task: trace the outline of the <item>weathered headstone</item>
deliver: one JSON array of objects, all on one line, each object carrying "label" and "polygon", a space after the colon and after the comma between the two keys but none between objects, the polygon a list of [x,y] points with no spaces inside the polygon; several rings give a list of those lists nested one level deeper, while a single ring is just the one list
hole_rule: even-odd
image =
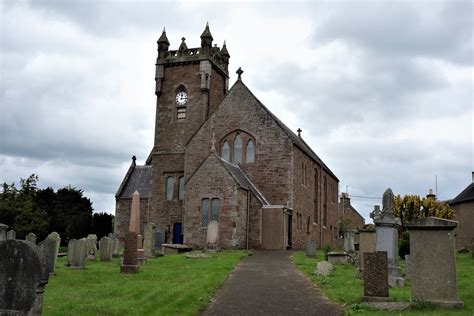
[{"label": "weathered headstone", "polygon": [[206,241],[207,249],[211,251],[217,251],[218,249],[219,229],[219,223],[216,221],[210,221],[207,227]]},{"label": "weathered headstone", "polygon": [[0,223],[0,241],[5,241],[7,238],[7,231],[9,226],[4,224]]},{"label": "weathered headstone", "polygon": [[111,246],[111,251],[113,259],[114,258],[119,257],[119,242],[117,237],[113,233],[109,233],[108,237],[109,237],[110,242]]},{"label": "weathered headstone", "polygon": [[45,276],[42,255],[37,246],[29,242],[21,240],[8,240],[0,242],[0,282],[0,315],[41,315],[43,299],[44,289],[49,280]]},{"label": "weathered headstone", "polygon": [[55,275],[55,268],[61,239],[58,233],[53,232],[48,235],[46,239],[39,243],[38,246],[44,258],[45,269],[45,273],[49,275]]},{"label": "weathered headstone", "polygon": [[359,243],[358,266],[358,275],[362,276],[364,268],[364,265],[363,254],[367,252],[371,253],[375,251],[375,239],[376,235],[375,230],[368,225],[361,229],[359,231]]},{"label": "weathered headstone", "polygon": [[100,261],[106,262],[111,261],[112,257],[111,249],[111,245],[110,241],[108,237],[102,237],[99,242],[100,257]]},{"label": "weathered headstone", "polygon": [[120,269],[121,273],[139,273],[139,267],[137,263],[137,234],[134,232],[127,232],[125,235],[125,245],[122,264]]},{"label": "weathered headstone", "polygon": [[326,261],[321,261],[319,262],[318,262],[315,270],[315,274],[321,276],[329,276],[333,270],[334,268],[332,264],[330,262]]},{"label": "weathered headstone", "polygon": [[388,290],[388,263],[387,252],[383,251],[379,251],[372,253],[364,253],[364,272],[363,276],[364,284],[364,300],[369,301],[383,301],[388,300],[389,293]]},{"label": "weathered headstone", "polygon": [[316,256],[316,244],[314,240],[310,239],[307,244],[306,249],[306,256],[311,258],[315,258]]},{"label": "weathered headstone", "polygon": [[410,250],[411,264],[413,273],[410,275],[412,283],[412,299],[426,301],[438,305],[449,307],[460,307],[464,304],[459,300],[457,287],[454,230],[457,226],[457,222],[434,217],[429,217],[424,219],[416,220],[409,222],[406,226],[410,235]]},{"label": "weathered headstone", "polygon": [[6,239],[8,240],[12,240],[16,239],[16,232],[14,230],[10,230],[7,232],[7,236]]},{"label": "weathered headstone", "polygon": [[143,239],[142,235],[138,234],[137,237],[137,257],[138,263],[139,265],[143,265],[146,261],[145,255],[145,251],[143,248]]},{"label": "weathered headstone", "polygon": [[403,279],[401,276],[401,270],[398,261],[398,230],[401,225],[400,219],[394,215],[394,196],[392,191],[389,187],[385,192],[383,196],[383,207],[382,211],[378,216],[373,219],[376,226],[376,240],[375,251],[386,251],[388,260],[388,270],[389,286],[403,286]]},{"label": "weathered headstone", "polygon": [[412,257],[409,255],[405,255],[405,279],[407,280],[411,280],[413,272],[413,266]]},{"label": "weathered headstone", "polygon": [[28,234],[27,234],[25,238],[25,240],[31,242],[31,243],[36,244],[37,240],[37,236],[33,233],[32,232]]},{"label": "weathered headstone", "polygon": [[155,231],[155,243],[154,245],[155,249],[157,248],[161,249],[162,244],[164,244],[166,240],[165,237],[166,236],[164,231],[158,229],[156,230]]},{"label": "weathered headstone", "polygon": [[135,232],[137,235],[141,233],[140,228],[140,195],[138,191],[135,191],[132,196],[132,202],[131,207],[130,218],[129,231]]},{"label": "weathered headstone", "polygon": [[97,244],[97,236],[94,234],[89,234],[87,237],[86,241],[87,253],[87,259],[90,260],[96,260]]},{"label": "weathered headstone", "polygon": [[144,232],[144,240],[143,244],[144,254],[147,258],[153,257],[153,252],[155,241],[154,243],[155,233],[155,224],[153,223],[148,223],[145,225]]},{"label": "weathered headstone", "polygon": [[87,255],[87,242],[86,237],[78,240],[73,239],[69,241],[68,246],[68,250],[67,265],[72,268],[77,268],[81,269],[85,268],[86,261]]},{"label": "weathered headstone", "polygon": [[348,231],[344,232],[344,251],[347,252],[354,252],[355,250],[355,232],[353,231]]}]

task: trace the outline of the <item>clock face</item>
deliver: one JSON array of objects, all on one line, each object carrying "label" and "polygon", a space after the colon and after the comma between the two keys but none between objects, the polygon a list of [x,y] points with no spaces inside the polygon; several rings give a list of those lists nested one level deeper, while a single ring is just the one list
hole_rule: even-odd
[{"label": "clock face", "polygon": [[181,106],[186,104],[188,100],[188,97],[186,92],[182,91],[178,93],[177,92],[176,99],[176,103]]}]

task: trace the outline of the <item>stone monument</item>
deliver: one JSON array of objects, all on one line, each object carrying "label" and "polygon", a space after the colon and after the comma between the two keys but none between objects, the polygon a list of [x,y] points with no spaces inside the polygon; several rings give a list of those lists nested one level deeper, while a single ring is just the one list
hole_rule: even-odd
[{"label": "stone monument", "polygon": [[306,249],[306,256],[311,258],[315,258],[316,256],[316,244],[314,240],[310,239],[307,244]]},{"label": "stone monument", "polygon": [[135,232],[138,236],[141,233],[140,228],[140,195],[138,191],[135,191],[132,196],[132,202],[131,207],[130,218],[129,231]]},{"label": "stone monument", "polygon": [[358,276],[362,276],[364,269],[364,261],[363,259],[364,253],[371,253],[375,251],[375,239],[376,235],[375,230],[372,225],[366,225],[361,229],[359,229],[359,244],[358,267]]},{"label": "stone monument", "polygon": [[9,230],[7,233],[7,235],[6,239],[8,240],[12,240],[16,239],[16,232],[12,229],[13,230]]},{"label": "stone monument", "polygon": [[89,234],[87,237],[86,241],[87,253],[87,259],[90,260],[96,260],[97,244],[97,236],[94,234]]},{"label": "stone monument", "polygon": [[155,227],[156,227],[154,223],[148,223],[145,225],[144,232],[144,242],[143,244],[144,254],[146,258],[150,258],[153,257],[153,253],[155,242],[154,240],[155,236]]},{"label": "stone monument", "polygon": [[122,264],[120,269],[121,273],[139,273],[139,268],[137,258],[137,234],[134,232],[128,232],[125,236],[125,245]]},{"label": "stone monument", "polygon": [[351,253],[355,251],[355,232],[351,230],[349,231],[345,231],[344,234],[344,250],[345,252],[349,252]]},{"label": "stone monument", "polygon": [[5,241],[7,238],[7,230],[9,226],[4,224],[0,223],[0,241]]},{"label": "stone monument", "polygon": [[111,244],[111,248],[112,258],[118,258],[119,256],[119,242],[117,237],[113,233],[109,233],[108,237],[110,241]]},{"label": "stone monument", "polygon": [[372,253],[364,253],[363,257],[364,263],[364,272],[363,276],[364,284],[364,301],[388,301],[389,292],[388,289],[388,265],[387,252],[383,251],[379,251]]},{"label": "stone monument", "polygon": [[463,303],[459,300],[458,293],[456,275],[455,242],[454,231],[458,222],[434,217],[427,218],[411,221],[406,226],[410,235],[410,276],[412,284],[412,299],[426,301],[430,303],[447,307],[462,307]]},{"label": "stone monument", "polygon": [[394,215],[395,208],[394,205],[394,195],[391,189],[388,188],[383,195],[383,205],[382,212],[378,213],[376,209],[371,215],[376,226],[376,234],[375,251],[387,251],[388,267],[388,279],[389,285],[393,287],[398,286],[403,286],[404,282],[398,262],[398,229],[400,228],[401,224],[400,218]]},{"label": "stone monument", "polygon": [[25,240],[34,243],[32,244],[36,244],[37,240],[37,236],[34,233],[30,232],[30,233],[26,235]]},{"label": "stone monument", "polygon": [[46,238],[46,239],[39,243],[38,246],[41,252],[44,259],[45,271],[50,276],[55,274],[55,268],[57,260],[60,244],[61,239],[58,233],[52,231]]},{"label": "stone monument", "polygon": [[107,262],[111,261],[112,258],[111,247],[110,239],[107,237],[102,237],[99,242],[100,260],[102,262]]},{"label": "stone monument", "polygon": [[73,239],[69,241],[68,245],[68,249],[67,266],[73,268],[84,269],[87,260],[87,242],[86,237],[78,240]]},{"label": "stone monument", "polygon": [[44,270],[42,254],[36,245],[26,241],[20,240],[7,240],[0,242],[0,280],[0,315],[41,315],[44,291],[45,286],[48,282],[47,274]]},{"label": "stone monument", "polygon": [[212,251],[217,251],[218,249],[219,229],[219,223],[216,221],[212,221],[208,223],[207,229],[206,240],[207,250]]}]

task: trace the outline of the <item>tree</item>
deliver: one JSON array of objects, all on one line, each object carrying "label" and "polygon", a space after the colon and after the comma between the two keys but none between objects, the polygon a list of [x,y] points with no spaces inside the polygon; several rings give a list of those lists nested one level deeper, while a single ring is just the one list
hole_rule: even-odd
[{"label": "tree", "polygon": [[410,220],[420,219],[432,216],[448,219],[452,219],[454,217],[454,213],[447,203],[431,198],[421,197],[417,195],[406,195],[402,197],[398,194],[395,198],[395,215],[401,218],[403,228]]},{"label": "tree", "polygon": [[114,216],[110,214],[104,212],[102,213],[97,213],[93,214],[92,221],[91,233],[96,234],[99,239],[104,236],[106,236],[113,231],[113,220]]}]

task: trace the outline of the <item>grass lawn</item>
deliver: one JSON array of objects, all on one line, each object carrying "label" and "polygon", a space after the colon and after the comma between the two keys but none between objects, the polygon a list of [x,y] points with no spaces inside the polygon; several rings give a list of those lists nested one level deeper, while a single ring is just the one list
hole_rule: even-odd
[{"label": "grass lawn", "polygon": [[56,267],[57,276],[51,277],[46,287],[43,308],[43,315],[188,315],[194,315],[206,307],[215,290],[220,286],[239,261],[251,253],[247,251],[223,251],[207,259],[188,259],[181,255],[169,255],[159,258],[149,259],[145,265],[140,267],[140,273],[135,275],[120,273],[119,260],[114,258],[112,262],[88,261],[85,270],[70,269],[65,266],[66,257],[59,258]]},{"label": "grass lawn", "polygon": [[[399,315],[400,312],[388,312],[373,310],[362,302],[363,290],[363,281],[355,278],[356,273],[355,268],[351,265],[336,265],[334,273],[328,277],[316,276],[314,273],[317,261],[322,261],[324,256],[323,252],[319,251],[316,259],[306,257],[305,252],[296,252],[293,256],[293,260],[299,270],[306,274],[317,286],[321,288],[329,299],[338,303],[345,307],[346,314],[351,315],[357,314],[364,315]],[[412,310],[401,312],[404,315],[474,315],[474,261],[471,257],[471,254],[457,254],[457,276],[459,296],[465,305],[463,309],[446,309],[436,308],[425,303],[418,303]],[[410,301],[411,289],[410,284],[406,284],[404,288],[390,288],[389,295],[392,301]],[[404,263],[402,260],[401,264],[403,267]]]}]

